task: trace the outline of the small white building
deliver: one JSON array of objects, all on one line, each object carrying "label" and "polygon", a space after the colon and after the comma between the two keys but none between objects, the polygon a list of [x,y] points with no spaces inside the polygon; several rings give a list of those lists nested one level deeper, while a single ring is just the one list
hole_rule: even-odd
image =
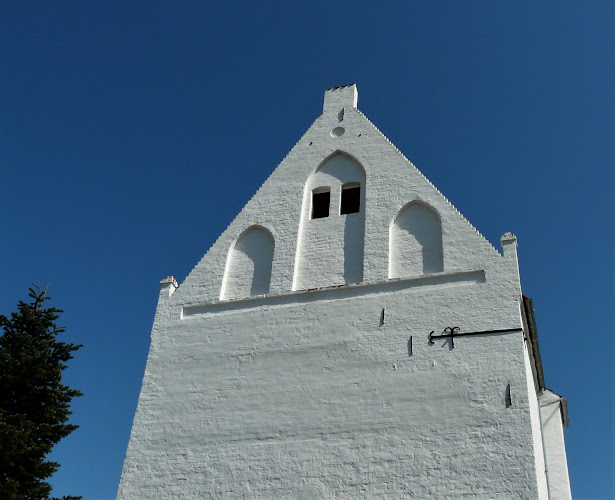
[{"label": "small white building", "polygon": [[565,399],[545,388],[532,304],[521,292],[515,235],[505,233],[500,254],[358,109],[355,84],[326,90],[322,113],[179,287],[172,277],[162,280],[148,360],[118,492],[119,499],[198,498],[396,498],[571,499],[563,434],[567,419]]}]

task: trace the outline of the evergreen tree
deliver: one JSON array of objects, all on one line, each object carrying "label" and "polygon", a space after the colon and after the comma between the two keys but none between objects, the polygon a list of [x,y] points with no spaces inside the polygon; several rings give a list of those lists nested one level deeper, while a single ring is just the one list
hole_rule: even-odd
[{"label": "evergreen tree", "polygon": [[[58,341],[57,336],[66,330],[55,323],[62,311],[53,307],[44,307],[47,296],[47,287],[43,291],[35,285],[29,291],[30,303],[19,302],[17,311],[12,313],[10,318],[0,315],[0,444],[0,499],[50,499],[51,485],[45,481],[59,468],[59,463],[44,460],[56,443],[76,429],[76,425],[67,423],[70,414],[69,405],[73,397],[83,395],[79,391],[62,384],[62,371],[67,367],[66,362],[74,357],[72,353],[83,346]],[[81,497],[63,497],[67,499],[76,499]]]}]

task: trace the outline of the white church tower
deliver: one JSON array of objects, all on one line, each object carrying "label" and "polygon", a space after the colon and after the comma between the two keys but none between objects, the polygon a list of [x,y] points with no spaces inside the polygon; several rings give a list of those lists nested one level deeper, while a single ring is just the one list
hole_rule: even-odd
[{"label": "white church tower", "polygon": [[567,421],[566,400],[545,388],[532,304],[521,292],[515,236],[508,232],[501,238],[502,254],[496,250],[358,109],[355,84],[326,90],[322,113],[179,287],[172,277],[162,280],[144,379],[118,492],[118,499],[206,498],[303,499],[406,498],[571,499],[563,435]]}]

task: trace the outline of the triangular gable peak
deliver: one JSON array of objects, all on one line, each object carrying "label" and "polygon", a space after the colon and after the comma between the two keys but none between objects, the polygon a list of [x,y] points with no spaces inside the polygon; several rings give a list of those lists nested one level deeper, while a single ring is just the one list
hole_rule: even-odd
[{"label": "triangular gable peak", "polygon": [[187,308],[220,301],[254,300],[263,296],[278,296],[331,287],[371,286],[396,280],[436,279],[479,271],[501,266],[503,258],[425,177],[357,108],[357,89],[355,84],[326,90],[323,112],[316,120],[195,267],[173,296]]}]

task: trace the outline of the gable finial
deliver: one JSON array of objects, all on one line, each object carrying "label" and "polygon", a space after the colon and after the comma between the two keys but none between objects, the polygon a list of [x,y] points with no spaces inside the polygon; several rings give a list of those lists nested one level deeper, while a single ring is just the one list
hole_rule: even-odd
[{"label": "gable finial", "polygon": [[331,112],[339,113],[342,108],[357,108],[358,96],[358,92],[356,84],[352,84],[330,88],[325,91],[323,110],[324,113]]},{"label": "gable finial", "polygon": [[511,232],[506,232],[500,238],[502,250],[504,257],[512,257],[517,258],[517,247],[518,245],[516,236]]},{"label": "gable finial", "polygon": [[178,283],[172,275],[169,275],[161,280],[160,282],[161,288],[161,294],[163,290],[167,293],[170,297],[178,287]]}]

